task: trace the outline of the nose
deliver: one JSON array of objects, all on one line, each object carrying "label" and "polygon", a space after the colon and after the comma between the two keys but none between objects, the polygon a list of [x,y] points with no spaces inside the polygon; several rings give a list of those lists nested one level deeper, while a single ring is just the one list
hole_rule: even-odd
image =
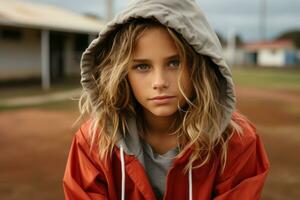
[{"label": "nose", "polygon": [[152,88],[155,89],[164,89],[169,87],[169,82],[167,78],[167,73],[160,69],[159,70],[155,70],[153,77]]}]

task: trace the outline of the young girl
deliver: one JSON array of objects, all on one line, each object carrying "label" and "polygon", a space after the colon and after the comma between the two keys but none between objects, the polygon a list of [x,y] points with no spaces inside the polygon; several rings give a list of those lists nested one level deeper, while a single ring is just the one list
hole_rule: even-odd
[{"label": "young girl", "polygon": [[216,35],[207,22],[203,14],[193,0],[136,0],[124,11],[115,17],[101,32],[98,38],[94,40],[83,55],[81,64],[83,93],[80,103],[81,114],[90,117],[75,134],[69,156],[64,177],[64,190],[66,199],[75,200],[99,200],[106,199],[153,200],[157,199],[172,200],[196,199],[201,200],[211,199],[220,200],[235,199],[252,200],[259,199],[269,168],[268,160],[260,139],[253,124],[235,110],[236,99],[230,70],[223,59],[221,47]]}]

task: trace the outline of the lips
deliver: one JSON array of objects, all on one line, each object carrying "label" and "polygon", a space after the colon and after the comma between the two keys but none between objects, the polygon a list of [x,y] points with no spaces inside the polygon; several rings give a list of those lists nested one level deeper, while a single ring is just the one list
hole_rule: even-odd
[{"label": "lips", "polygon": [[156,96],[156,97],[149,99],[152,100],[160,100],[173,98],[176,96]]},{"label": "lips", "polygon": [[157,105],[165,105],[171,103],[175,98],[175,96],[157,96],[155,97],[150,99],[151,101]]}]

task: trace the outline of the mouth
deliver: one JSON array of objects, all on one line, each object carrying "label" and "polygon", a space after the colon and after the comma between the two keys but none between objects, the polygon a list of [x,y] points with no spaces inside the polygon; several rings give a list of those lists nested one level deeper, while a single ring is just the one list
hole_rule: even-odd
[{"label": "mouth", "polygon": [[153,98],[149,99],[152,100],[160,100],[173,98],[176,96],[169,96],[163,95],[165,96],[157,96]]},{"label": "mouth", "polygon": [[166,104],[170,103],[174,98],[175,100],[175,96],[156,96],[156,97],[149,99],[152,101],[157,104]]}]

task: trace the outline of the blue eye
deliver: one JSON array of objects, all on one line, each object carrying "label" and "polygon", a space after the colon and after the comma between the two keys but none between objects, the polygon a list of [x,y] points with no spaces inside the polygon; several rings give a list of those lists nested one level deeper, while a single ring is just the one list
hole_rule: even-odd
[{"label": "blue eye", "polygon": [[170,61],[168,66],[174,68],[178,68],[180,64],[180,63],[179,59],[175,59],[175,60]]}]

